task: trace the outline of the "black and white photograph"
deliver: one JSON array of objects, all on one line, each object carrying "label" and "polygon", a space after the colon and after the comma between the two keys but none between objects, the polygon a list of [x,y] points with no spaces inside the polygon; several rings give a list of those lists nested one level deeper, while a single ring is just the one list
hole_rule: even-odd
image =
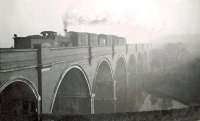
[{"label": "black and white photograph", "polygon": [[0,121],[200,121],[200,0],[0,0]]}]

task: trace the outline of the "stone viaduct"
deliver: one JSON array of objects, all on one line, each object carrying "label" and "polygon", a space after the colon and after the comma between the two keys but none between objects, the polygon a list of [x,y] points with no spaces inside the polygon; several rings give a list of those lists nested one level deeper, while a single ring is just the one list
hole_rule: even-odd
[{"label": "stone viaduct", "polygon": [[124,112],[129,110],[131,104],[130,100],[128,103],[127,97],[131,97],[129,90],[132,87],[128,84],[133,80],[131,78],[141,72],[150,71],[151,53],[151,44],[133,44],[129,45],[125,44],[124,45],[96,47],[77,47],[55,48],[44,48],[39,45],[35,46],[35,49],[0,49],[0,56],[0,106],[1,112],[19,112],[22,108],[25,113],[29,112],[36,113],[49,113],[80,114],[101,113]]}]

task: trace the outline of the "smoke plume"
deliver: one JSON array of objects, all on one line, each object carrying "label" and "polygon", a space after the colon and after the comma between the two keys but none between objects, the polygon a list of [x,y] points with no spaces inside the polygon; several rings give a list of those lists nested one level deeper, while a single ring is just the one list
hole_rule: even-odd
[{"label": "smoke plume", "polygon": [[70,26],[83,25],[89,25],[87,26],[94,25],[105,24],[110,22],[110,18],[109,15],[88,15],[90,16],[86,15],[82,15],[79,13],[73,11],[69,11],[67,12],[66,12],[63,18],[63,22],[64,26],[65,29]]}]

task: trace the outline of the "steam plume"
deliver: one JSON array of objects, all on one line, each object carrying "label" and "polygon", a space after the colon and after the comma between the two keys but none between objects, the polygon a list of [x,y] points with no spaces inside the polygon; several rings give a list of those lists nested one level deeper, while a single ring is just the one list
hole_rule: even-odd
[{"label": "steam plume", "polygon": [[77,25],[92,25],[105,24],[110,22],[110,17],[107,15],[99,16],[101,15],[89,16],[85,15],[81,15],[76,12],[70,11],[69,11],[66,13],[65,14],[63,18],[64,29],[65,29],[70,26]]}]

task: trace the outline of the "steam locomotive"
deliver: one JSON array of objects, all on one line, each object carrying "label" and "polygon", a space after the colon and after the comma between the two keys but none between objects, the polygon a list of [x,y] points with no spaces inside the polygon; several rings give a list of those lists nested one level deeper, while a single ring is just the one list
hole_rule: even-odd
[{"label": "steam locomotive", "polygon": [[91,47],[110,46],[126,45],[126,40],[124,37],[120,37],[113,35],[99,34],[83,32],[75,32],[73,31],[65,32],[65,36],[59,35],[58,36],[57,32],[51,31],[44,31],[40,33],[40,35],[31,35],[24,37],[17,37],[17,35],[14,36],[14,48],[19,49],[35,48],[34,47],[35,44],[41,44],[43,48],[44,47],[56,48],[59,47],[85,47],[89,46]]}]

